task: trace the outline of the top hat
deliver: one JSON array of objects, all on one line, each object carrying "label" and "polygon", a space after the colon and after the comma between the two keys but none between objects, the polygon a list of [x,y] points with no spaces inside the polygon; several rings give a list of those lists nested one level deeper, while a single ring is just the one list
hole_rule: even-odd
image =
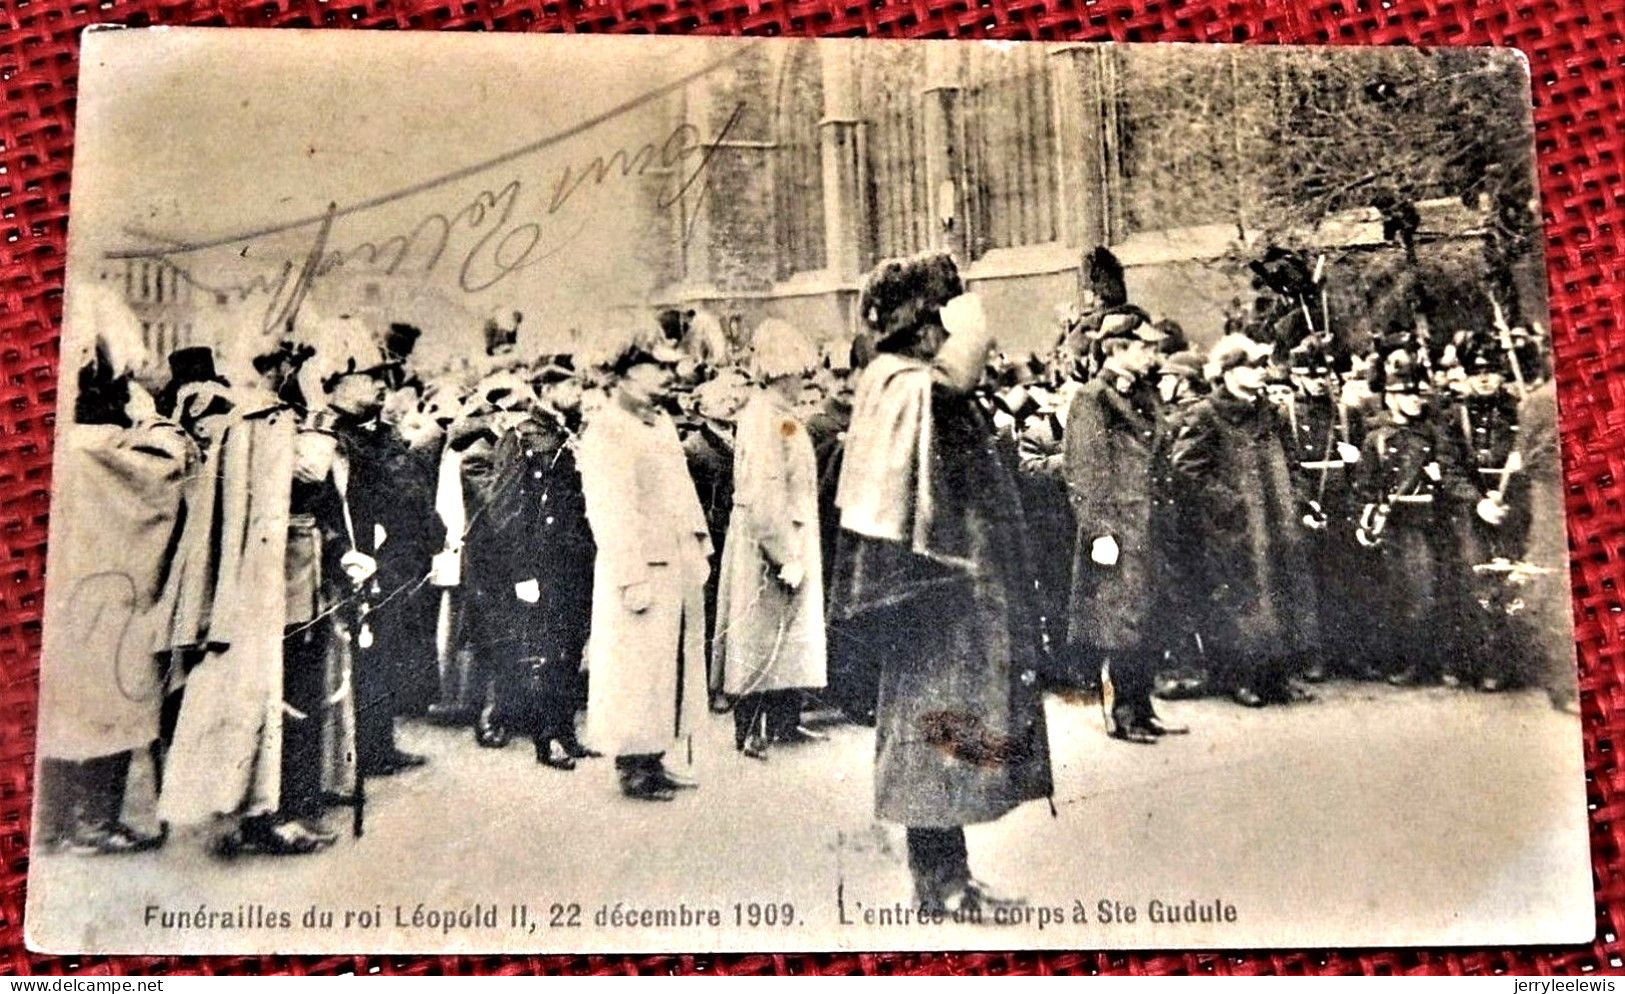
[{"label": "top hat", "polygon": [[399,322],[393,322],[389,326],[383,340],[383,350],[387,358],[399,362],[403,362],[410,357],[421,334],[421,330],[410,324]]},{"label": "top hat", "polygon": [[488,320],[484,326],[485,350],[487,356],[493,356],[510,353],[516,348],[518,331],[517,326],[506,328],[499,326],[495,320]]}]

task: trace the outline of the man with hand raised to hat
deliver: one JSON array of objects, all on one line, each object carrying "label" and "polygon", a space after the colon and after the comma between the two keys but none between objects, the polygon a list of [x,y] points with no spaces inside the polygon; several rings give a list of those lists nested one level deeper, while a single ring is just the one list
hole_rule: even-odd
[{"label": "man with hand raised to hat", "polygon": [[883,264],[867,276],[859,311],[878,338],[878,351],[858,381],[836,500],[848,538],[833,571],[830,613],[861,630],[860,644],[881,658],[876,725],[876,815],[905,827],[917,901],[934,912],[987,913],[1006,902],[970,874],[964,826],[996,820],[1020,804],[1052,793],[1047,733],[1037,679],[1039,639],[1024,515],[1013,471],[992,443],[994,430],[974,395],[993,341],[978,299],[967,294],[950,255],[933,253]]},{"label": "man with hand raised to hat", "polygon": [[[210,602],[187,633],[204,653],[187,677],[159,803],[159,819],[179,827],[223,820],[227,831],[216,839],[221,853],[309,854],[335,840],[319,820],[322,805],[321,702],[330,627],[321,623],[324,551],[343,530],[341,505],[332,476],[337,443],[331,434],[302,424],[305,412],[289,400],[306,395],[296,380],[314,350],[285,338],[262,351],[252,362],[257,379],[243,384],[210,463],[219,475],[217,496],[187,535],[198,535],[192,555],[209,576]],[[370,576],[365,560],[353,559],[343,576],[354,591]]]},{"label": "man with hand raised to hat", "polygon": [[1254,708],[1303,696],[1291,685],[1289,673],[1316,641],[1315,609],[1302,536],[1304,528],[1292,484],[1283,419],[1265,397],[1265,366],[1273,347],[1239,335],[1227,335],[1213,346],[1207,368],[1213,392],[1191,408],[1175,439],[1171,459],[1182,489],[1190,495],[1195,533],[1190,539],[1204,550],[1205,585],[1211,594],[1209,646],[1214,678],[1238,703]]},{"label": "man with hand raised to hat", "polygon": [[1152,378],[1160,360],[1157,348],[1165,336],[1150,323],[1128,314],[1116,314],[1103,321],[1096,344],[1100,356],[1099,373],[1077,391],[1067,412],[1064,469],[1076,526],[1067,640],[1075,651],[1091,651],[1101,662],[1102,702],[1106,732],[1115,739],[1150,745],[1162,735],[1186,730],[1163,724],[1152,709],[1151,690],[1163,647],[1153,614],[1159,545],[1167,529],[1166,486],[1169,435]]},{"label": "man with hand raised to hat", "polygon": [[711,545],[709,530],[672,419],[661,409],[669,395],[677,356],[670,346],[635,343],[626,344],[607,366],[615,381],[611,398],[591,415],[583,432],[578,457],[587,517],[595,544],[589,661],[587,741],[614,758],[623,794],[638,800],[671,801],[675,790],[696,785],[666,766],[665,753],[680,746],[692,761],[692,733],[707,705],[705,603]]}]

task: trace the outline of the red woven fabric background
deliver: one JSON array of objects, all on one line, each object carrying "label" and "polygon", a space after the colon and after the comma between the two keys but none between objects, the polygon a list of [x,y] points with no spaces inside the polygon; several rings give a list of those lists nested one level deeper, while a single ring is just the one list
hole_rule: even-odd
[{"label": "red woven fabric background", "polygon": [[[1614,0],[1478,3],[1461,0],[848,0],[131,0],[0,0],[0,552],[0,955],[0,973],[671,973],[1198,973],[1217,974],[1625,972],[1625,864],[1625,777],[1616,743],[1625,726],[1625,564],[1625,310],[1619,281],[1625,213],[1625,14]],[[783,35],[1512,46],[1527,52],[1532,69],[1570,519],[1598,927],[1594,945],[1574,948],[1102,954],[1088,952],[914,955],[594,957],[446,957],[62,958],[29,954],[22,946],[51,447],[80,28],[98,21],[133,24]]]}]

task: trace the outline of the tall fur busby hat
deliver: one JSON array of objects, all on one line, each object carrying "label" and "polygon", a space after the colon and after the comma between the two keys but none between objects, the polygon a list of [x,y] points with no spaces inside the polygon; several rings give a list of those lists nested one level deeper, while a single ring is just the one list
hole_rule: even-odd
[{"label": "tall fur busby hat", "polygon": [[1248,266],[1252,273],[1254,290],[1263,291],[1268,290],[1280,296],[1295,300],[1305,299],[1312,295],[1315,287],[1314,270],[1304,253],[1278,246],[1271,246],[1266,251],[1262,259],[1249,262]]},{"label": "tall fur busby hat", "polygon": [[1123,265],[1113,252],[1105,246],[1098,246],[1089,251],[1085,259],[1085,268],[1089,287],[1102,307],[1119,307],[1128,303],[1128,296]]}]

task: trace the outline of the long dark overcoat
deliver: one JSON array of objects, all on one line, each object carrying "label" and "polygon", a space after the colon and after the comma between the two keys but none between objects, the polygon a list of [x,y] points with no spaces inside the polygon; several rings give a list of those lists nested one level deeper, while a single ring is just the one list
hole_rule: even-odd
[{"label": "long dark overcoat", "polygon": [[[1022,507],[1013,473],[995,446],[993,428],[969,398],[931,385],[929,366],[883,355],[863,375],[882,378],[871,390],[914,392],[913,404],[929,403],[927,467],[933,504],[930,547],[922,552],[911,543],[849,533],[835,569],[830,611],[863,629],[862,646],[879,658],[875,784],[877,817],[912,827],[952,827],[994,820],[1024,801],[1047,796],[1052,789],[1046,726],[1037,680],[1038,642]],[[918,434],[897,446],[902,451],[917,451]],[[854,417],[852,433],[876,429]]]},{"label": "long dark overcoat", "polygon": [[1279,413],[1261,398],[1249,403],[1221,389],[1192,407],[1173,445],[1173,467],[1193,499],[1192,539],[1202,550],[1210,602],[1208,615],[1224,649],[1243,658],[1278,659],[1308,650],[1318,639],[1314,589],[1308,569],[1301,517],[1297,508]]},{"label": "long dark overcoat", "polygon": [[[1076,523],[1067,642],[1103,650],[1137,650],[1143,648],[1156,625],[1154,587],[1158,573],[1154,521],[1165,487],[1159,486],[1159,471],[1166,462],[1167,426],[1152,396],[1144,389],[1119,390],[1106,375],[1090,381],[1076,392],[1068,412],[1065,434],[1064,472]],[[1097,564],[1090,555],[1094,540],[1105,535],[1114,538],[1121,552],[1114,565]]]}]

